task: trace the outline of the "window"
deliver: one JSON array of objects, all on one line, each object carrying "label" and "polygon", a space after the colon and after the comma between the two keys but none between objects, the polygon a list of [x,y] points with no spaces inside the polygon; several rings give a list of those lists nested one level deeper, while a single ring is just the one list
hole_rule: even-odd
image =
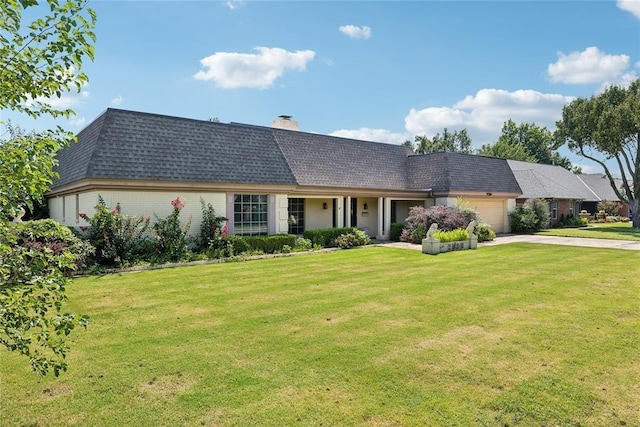
[{"label": "window", "polygon": [[268,231],[268,199],[267,195],[259,195],[237,194],[234,197],[234,233],[237,235],[266,235]]},{"label": "window", "polygon": [[305,199],[301,198],[288,198],[288,213],[289,217],[288,222],[289,223],[288,232],[290,234],[300,235],[304,232],[305,218],[304,211]]},{"label": "window", "polygon": [[574,200],[570,200],[569,203],[569,216],[573,216],[574,214]]},{"label": "window", "polygon": [[558,207],[558,201],[556,200],[552,200],[551,205],[551,215],[553,220],[555,220],[557,219]]}]

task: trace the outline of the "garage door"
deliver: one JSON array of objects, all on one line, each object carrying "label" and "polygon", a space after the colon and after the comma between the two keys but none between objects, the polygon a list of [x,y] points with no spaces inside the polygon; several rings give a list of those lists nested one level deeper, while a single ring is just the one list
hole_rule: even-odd
[{"label": "garage door", "polygon": [[468,204],[471,207],[477,211],[481,219],[486,223],[490,224],[496,233],[504,233],[505,231],[504,223],[505,213],[505,203],[501,200],[494,200],[473,199],[469,200],[465,200]]}]

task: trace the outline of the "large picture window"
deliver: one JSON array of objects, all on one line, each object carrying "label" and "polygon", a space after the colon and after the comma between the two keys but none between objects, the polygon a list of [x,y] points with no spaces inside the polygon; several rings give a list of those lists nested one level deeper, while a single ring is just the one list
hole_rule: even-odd
[{"label": "large picture window", "polygon": [[234,234],[251,236],[256,235],[266,235],[268,232],[268,199],[267,195],[259,195],[237,194],[234,197]]}]

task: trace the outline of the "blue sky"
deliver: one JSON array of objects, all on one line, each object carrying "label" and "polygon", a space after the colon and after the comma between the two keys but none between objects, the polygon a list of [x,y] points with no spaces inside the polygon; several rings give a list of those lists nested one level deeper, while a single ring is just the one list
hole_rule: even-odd
[{"label": "blue sky", "polygon": [[[77,117],[57,123],[77,132],[107,108],[112,107],[200,119],[217,117],[223,122],[240,122],[267,126],[280,114],[292,115],[302,130],[399,144],[417,134],[431,136],[447,127],[451,130],[467,129],[476,146],[495,142],[504,121],[531,122],[553,128],[564,104],[577,97],[588,97],[601,91],[608,83],[624,84],[640,76],[640,0],[612,1],[446,1],[383,2],[241,1],[93,1],[90,6],[98,13],[96,59],[84,68],[91,81],[80,94],[70,93],[51,101],[76,109]],[[51,126],[47,118],[36,121],[1,111],[0,120],[9,119],[27,129]],[[590,171],[588,162],[575,158]]]}]

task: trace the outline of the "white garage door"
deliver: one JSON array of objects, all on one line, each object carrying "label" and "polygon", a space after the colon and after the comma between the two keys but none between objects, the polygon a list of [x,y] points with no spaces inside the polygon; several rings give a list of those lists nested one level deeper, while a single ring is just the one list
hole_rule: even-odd
[{"label": "white garage door", "polygon": [[497,233],[504,233],[505,229],[504,224],[505,220],[505,204],[503,200],[494,200],[472,199],[470,200],[466,200],[469,206],[476,210],[483,221],[491,225],[493,230]]}]

